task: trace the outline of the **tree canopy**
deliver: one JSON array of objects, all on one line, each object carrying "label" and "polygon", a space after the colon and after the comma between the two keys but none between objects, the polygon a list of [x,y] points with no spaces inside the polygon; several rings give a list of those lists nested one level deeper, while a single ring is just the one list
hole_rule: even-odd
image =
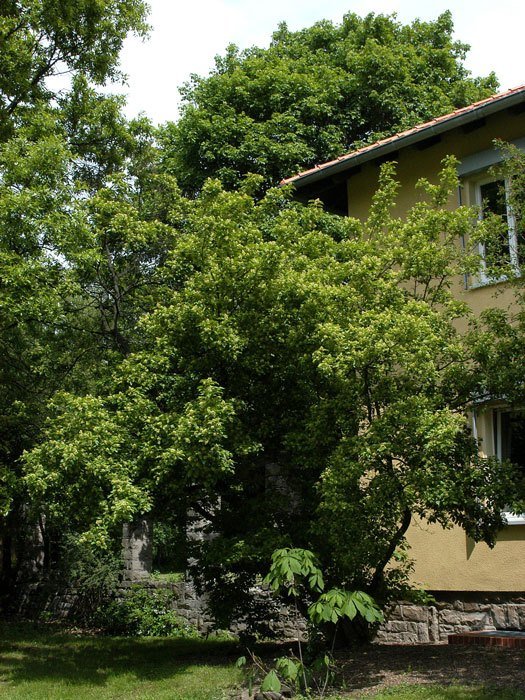
[{"label": "tree canopy", "polygon": [[[490,94],[496,79],[470,79],[462,64],[466,46],[452,41],[449,13],[432,22],[402,26],[393,17],[348,15],[339,27],[326,22],[294,34],[281,26],[269,49],[229,50],[209,78],[195,78],[186,88],[186,107],[179,123],[155,132],[146,119],[124,120],[119,98],[101,96],[91,85],[115,74],[118,49],[126,30],[143,31],[143,5],[137,0],[86,2],[75,15],[68,3],[13,3],[1,14],[7,78],[0,88],[0,260],[3,295],[0,306],[0,449],[4,553],[16,518],[46,515],[46,532],[70,532],[99,551],[118,541],[118,527],[139,515],[185,519],[193,512],[215,536],[201,543],[194,574],[207,586],[224,617],[239,612],[275,547],[306,547],[317,551],[331,583],[382,593],[404,576],[388,565],[414,515],[446,525],[459,524],[475,539],[493,543],[506,504],[522,505],[514,466],[480,457],[463,412],[472,396],[485,390],[490,359],[505,351],[488,325],[471,338],[457,332],[456,320],[471,321],[469,309],[452,297],[453,277],[477,269],[480,260],[455,244],[475,226],[471,210],[448,211],[446,198],[457,184],[453,162],[446,162],[439,185],[421,184],[422,199],[403,220],[392,217],[397,188],[392,166],[386,166],[367,222],[330,216],[317,203],[298,205],[288,189],[263,189],[296,168],[341,152],[351,144],[419,121]],[[54,96],[44,80],[61,62],[74,73],[68,93]]]},{"label": "tree canopy", "polygon": [[402,575],[387,566],[415,514],[432,522],[461,525],[472,538],[493,544],[505,504],[521,502],[516,468],[495,459],[481,459],[465,415],[466,406],[483,383],[483,367],[476,357],[476,343],[456,329],[457,319],[469,320],[469,308],[455,299],[450,289],[455,276],[476,269],[480,260],[455,244],[475,226],[470,209],[446,210],[446,200],[457,184],[454,163],[447,163],[439,185],[424,184],[426,194],[403,220],[391,216],[397,186],[390,166],[385,169],[367,222],[327,215],[316,203],[306,207],[292,202],[287,192],[271,190],[258,204],[247,192],[228,193],[211,180],[195,200],[175,196],[172,209],[173,245],[158,273],[163,292],[155,307],[140,319],[141,345],[123,360],[97,395],[57,394],[52,403],[52,416],[38,445],[25,455],[26,484],[35,503],[54,521],[68,523],[87,541],[103,547],[119,522],[138,513],[196,512],[216,536],[201,545],[195,573],[216,596],[222,614],[250,599],[249,590],[276,546],[307,546],[318,552],[331,582],[381,594]]},{"label": "tree canopy", "polygon": [[99,84],[117,76],[119,55],[124,38],[131,30],[143,35],[147,28],[145,22],[146,4],[141,0],[33,0],[4,0],[0,13],[0,138],[9,133],[17,116],[43,101],[48,102],[54,93],[49,82],[50,77],[65,73],[82,74]]},{"label": "tree canopy", "polygon": [[[97,95],[91,84],[118,77],[118,53],[127,31],[144,32],[145,5],[139,0],[68,2],[29,2],[4,2],[0,10],[0,260],[2,295],[0,312],[0,455],[3,558],[2,575],[10,575],[12,537],[23,523],[27,497],[19,479],[19,460],[23,450],[31,447],[40,430],[50,397],[60,388],[82,391],[100,375],[100,367],[109,364],[138,309],[124,306],[137,282],[139,251],[137,241],[126,250],[115,223],[127,216],[133,228],[129,192],[117,184],[135,175],[138,191],[142,157],[152,139],[151,129],[144,119],[127,124],[121,114],[121,99]],[[48,80],[65,72],[71,76],[71,85],[56,94]],[[148,233],[156,225],[144,223],[141,240],[146,241]],[[101,189],[112,177],[111,196]],[[23,556],[23,542],[17,559]],[[126,284],[118,276],[127,276]]]},{"label": "tree canopy", "polygon": [[325,20],[293,33],[283,23],[276,32],[268,49],[255,47],[240,52],[234,45],[216,59],[215,69],[206,77],[194,75],[181,91],[184,101],[180,120],[166,126],[162,140],[164,166],[177,177],[184,192],[190,194],[199,191],[207,177],[218,177],[226,188],[237,187],[246,173],[262,174],[266,186],[273,185],[302,169],[338,156],[364,141],[369,142],[489,96],[498,86],[494,73],[485,78],[471,78],[463,63],[469,46],[452,39],[453,26],[451,14],[446,11],[434,21],[404,25],[391,16],[371,14],[362,18],[350,12],[339,25]]}]

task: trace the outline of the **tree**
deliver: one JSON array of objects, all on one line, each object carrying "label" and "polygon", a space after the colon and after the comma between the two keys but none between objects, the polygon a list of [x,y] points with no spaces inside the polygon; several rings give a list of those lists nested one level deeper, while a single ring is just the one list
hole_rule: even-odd
[{"label": "tree", "polygon": [[198,512],[216,536],[201,542],[195,574],[211,591],[221,623],[251,602],[250,589],[274,549],[285,546],[308,547],[318,552],[330,585],[367,591],[384,598],[404,573],[387,566],[403,545],[405,533],[414,514],[441,525],[460,524],[472,538],[492,544],[502,523],[502,506],[521,501],[515,467],[479,456],[464,412],[485,379],[472,342],[456,330],[456,319],[469,319],[469,308],[455,300],[449,288],[455,275],[476,270],[480,260],[455,244],[475,226],[470,209],[447,210],[445,203],[457,184],[454,163],[447,161],[439,185],[422,184],[423,198],[402,220],[391,217],[397,189],[391,166],[385,166],[367,222],[329,216],[315,202],[306,207],[293,203],[285,190],[272,190],[258,203],[247,192],[259,184],[248,179],[244,192],[229,193],[210,181],[197,199],[176,198],[172,209],[173,247],[159,274],[164,278],[163,300],[140,320],[141,345],[121,362],[111,381],[95,395],[59,394],[52,402],[53,415],[38,445],[25,455],[26,483],[36,505],[54,521],[67,523],[86,541],[104,547],[120,521],[140,512]]},{"label": "tree", "polygon": [[[460,63],[465,48],[450,41],[450,18],[404,28],[390,18],[347,18],[340,29],[326,23],[296,35],[283,30],[270,49],[227,58],[217,75],[202,83],[203,94],[220,93],[233,75],[243,79],[246,66],[265,66],[268,55],[282,75],[317,76],[303,102],[293,99],[282,111],[293,135],[274,159],[273,135],[289,131],[264,117],[271,138],[260,140],[255,115],[246,121],[254,141],[242,142],[249,167],[239,165],[238,154],[211,169],[240,191],[228,192],[218,181],[203,182],[207,169],[183,170],[184,128],[191,132],[190,106],[178,127],[165,129],[164,144],[177,135],[176,144],[159,158],[151,126],[143,118],[126,124],[117,99],[97,96],[88,79],[101,80],[95,53],[107,47],[106,74],[113,73],[121,33],[105,44],[110,27],[101,19],[102,44],[86,44],[86,58],[67,54],[62,34],[28,24],[14,4],[4,31],[11,59],[26,60],[36,35],[47,49],[58,36],[55,53],[31,54],[37,62],[18,92],[4,86],[3,138],[0,148],[0,251],[6,302],[0,308],[4,421],[0,431],[4,513],[31,498],[30,516],[45,515],[47,531],[72,532],[96,549],[110,548],[121,524],[139,514],[172,515],[183,521],[192,509],[217,536],[201,542],[195,576],[209,588],[224,617],[237,614],[251,601],[250,588],[276,547],[307,547],[317,552],[332,584],[382,595],[401,575],[387,568],[414,514],[446,525],[459,522],[473,538],[491,542],[502,521],[500,511],[519,495],[513,466],[479,458],[463,412],[483,380],[484,363],[455,328],[454,321],[469,314],[449,293],[450,279],[480,263],[456,247],[457,236],[471,230],[471,211],[447,212],[443,205],[455,181],[450,163],[439,187],[425,186],[426,197],[403,222],[389,214],[397,186],[388,167],[367,223],[330,217],[316,203],[304,208],[292,202],[289,192],[271,190],[261,199],[253,195],[286,167],[381,129],[411,123],[412,115],[399,107],[398,94],[376,98],[381,121],[371,123],[355,92],[336,90],[325,122],[353,96],[357,111],[332,128],[308,115],[316,110],[312,95],[335,74],[347,86],[347,61],[366,64],[362,78],[384,53],[384,66],[404,65],[411,76],[419,73],[398,46],[432,66],[437,92],[415,87],[403,101],[420,100],[430,116],[453,94],[454,107],[489,92],[494,80],[470,81]],[[42,82],[58,54],[75,73],[70,93],[54,100]],[[257,159],[264,158],[261,177],[239,178]],[[219,112],[216,134],[238,123],[235,109],[223,123]],[[325,70],[323,47],[339,58]],[[172,173],[178,174],[191,199],[180,193]],[[140,10],[142,4],[119,2],[121,10]],[[289,68],[294,52],[299,54],[297,72]],[[266,89],[256,108],[262,111],[269,94]],[[56,13],[59,29],[69,6]],[[302,104],[299,116],[289,116],[295,104]]]},{"label": "tree", "polygon": [[118,59],[123,40],[130,30],[143,36],[147,28],[145,21],[146,5],[141,0],[25,0],[4,0],[0,13],[0,139],[4,139],[13,133],[20,118],[43,102],[48,104],[55,95],[48,78],[66,73],[82,75],[99,84],[118,77]]},{"label": "tree", "polygon": [[183,109],[179,121],[165,126],[162,139],[164,164],[167,170],[176,176],[184,192],[192,195],[199,191],[207,177],[216,177],[228,188],[237,187],[246,173],[262,174],[266,186],[273,185],[302,169],[338,156],[363,142],[370,142],[489,96],[498,87],[494,73],[485,78],[471,78],[463,63],[468,46],[452,39],[453,24],[450,12],[445,12],[434,22],[415,21],[409,25],[402,25],[393,16],[371,15],[362,18],[350,12],[339,26],[325,20],[301,31],[291,32],[283,23],[274,34],[269,49],[253,48],[241,52],[232,45],[216,61],[215,69],[206,77],[192,76],[182,89]]},{"label": "tree", "polygon": [[[2,281],[2,303],[0,309],[0,449],[3,576],[10,579],[14,535],[24,524],[27,497],[20,481],[20,455],[33,445],[44,417],[48,399],[60,388],[82,392],[96,383],[127,346],[129,329],[139,312],[132,298],[137,288],[152,278],[151,261],[162,255],[160,225],[150,203],[163,197],[157,193],[153,197],[147,181],[154,182],[151,126],[143,119],[128,124],[121,115],[122,99],[98,96],[90,85],[118,77],[118,53],[127,31],[145,33],[145,4],[139,0],[63,2],[4,2],[0,11],[0,261]],[[72,75],[70,89],[55,93],[48,79],[64,73]],[[144,201],[149,214],[137,214],[137,201]],[[20,542],[18,565],[26,543]]]},{"label": "tree", "polygon": [[[4,574],[9,574],[13,532],[23,526],[23,512],[27,512],[27,495],[19,479],[21,452],[32,447],[47,413],[47,402],[59,389],[84,394],[105,383],[113,367],[134,347],[137,318],[156,304],[164,283],[157,273],[170,248],[174,232],[169,222],[173,184],[168,176],[156,174],[150,126],[141,120],[127,124],[122,120],[114,139],[115,147],[104,160],[85,145],[75,152],[68,143],[63,112],[41,110],[5,144],[0,144],[0,259],[3,293],[0,311],[1,376],[0,411],[0,460],[2,475]],[[115,108],[111,101],[91,96],[102,109]],[[83,117],[81,130],[95,129],[97,124]],[[28,514],[34,523],[37,514]],[[90,115],[99,119],[96,109]]]}]

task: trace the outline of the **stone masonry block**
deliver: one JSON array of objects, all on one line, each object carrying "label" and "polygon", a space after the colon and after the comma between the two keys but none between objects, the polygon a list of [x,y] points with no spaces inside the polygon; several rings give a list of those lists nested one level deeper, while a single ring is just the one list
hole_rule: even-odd
[{"label": "stone masonry block", "polygon": [[418,631],[418,642],[423,643],[427,643],[431,642],[430,637],[428,625],[423,624],[419,624]]},{"label": "stone masonry block", "polygon": [[387,609],[386,614],[387,619],[398,619],[401,617],[401,613],[402,609],[404,606],[401,604],[397,604],[392,606]]},{"label": "stone masonry block", "polygon": [[508,605],[507,610],[508,620],[509,624],[509,628],[514,629],[519,629],[520,624],[519,615],[519,607],[516,605]]},{"label": "stone masonry block", "polygon": [[517,607],[519,625],[519,629],[521,630],[525,630],[525,605],[520,603]]},{"label": "stone masonry block", "polygon": [[493,605],[491,611],[491,616],[494,626],[499,629],[505,629],[509,627],[508,621],[507,610],[507,606],[503,605]]},{"label": "stone masonry block", "polygon": [[423,606],[407,605],[401,605],[401,615],[403,620],[418,622],[427,622],[429,615],[427,607]]},{"label": "stone masonry block", "polygon": [[479,602],[464,602],[463,605],[463,610],[466,612],[489,612],[491,609],[491,604],[484,602],[477,603]]},{"label": "stone masonry block", "polygon": [[462,620],[462,616],[461,612],[454,609],[442,609],[439,613],[439,619],[440,625],[454,625],[461,624]]},{"label": "stone masonry block", "polygon": [[391,621],[388,625],[389,630],[395,633],[412,633],[417,639],[418,633],[418,623],[405,621]]}]

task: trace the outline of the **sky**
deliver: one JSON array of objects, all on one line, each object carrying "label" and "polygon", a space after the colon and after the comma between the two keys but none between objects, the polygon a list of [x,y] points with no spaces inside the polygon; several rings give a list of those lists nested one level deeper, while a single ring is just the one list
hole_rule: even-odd
[{"label": "sky", "polygon": [[302,29],[323,18],[339,23],[345,13],[352,11],[362,16],[371,12],[387,14],[396,13],[399,21],[406,23],[418,18],[425,20],[436,19],[439,14],[448,9],[452,11],[455,27],[455,38],[472,45],[465,65],[475,75],[486,75],[492,71],[499,77],[502,91],[525,83],[524,43],[525,7],[523,0],[423,0],[322,0],[164,0],[148,0],[151,9],[149,20],[152,29],[146,42],[132,36],[126,40],[121,56],[122,71],[128,76],[126,86],[111,86],[110,91],[126,94],[128,100],[127,115],[132,118],[142,111],[156,123],[176,120],[180,103],[178,88],[194,73],[205,75],[213,68],[214,56],[223,53],[228,44],[233,43],[243,48],[268,45],[272,33],[283,20],[291,30]]}]

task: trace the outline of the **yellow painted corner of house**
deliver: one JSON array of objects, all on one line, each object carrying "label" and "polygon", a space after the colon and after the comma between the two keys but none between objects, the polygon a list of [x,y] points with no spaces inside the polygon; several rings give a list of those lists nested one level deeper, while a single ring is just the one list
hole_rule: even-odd
[{"label": "yellow painted corner of house", "polygon": [[484,543],[475,543],[459,526],[448,529],[416,519],[407,533],[410,555],[416,561],[411,583],[422,586],[429,590],[468,591],[510,591],[521,592],[525,591],[525,558],[523,554],[523,546],[525,542],[525,525],[514,525],[506,527],[499,535],[496,546],[492,549]]}]

